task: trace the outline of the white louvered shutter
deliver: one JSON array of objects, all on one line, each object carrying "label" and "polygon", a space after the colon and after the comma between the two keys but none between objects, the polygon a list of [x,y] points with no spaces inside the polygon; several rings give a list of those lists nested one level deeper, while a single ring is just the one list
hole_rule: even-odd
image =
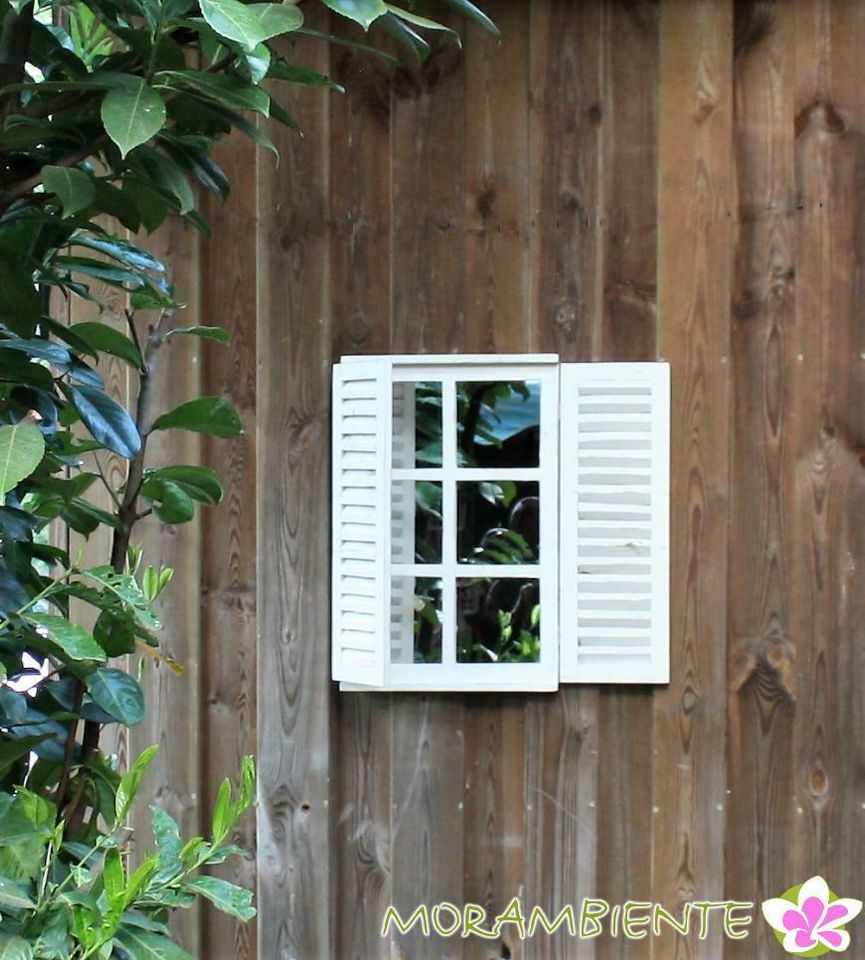
[{"label": "white louvered shutter", "polygon": [[390,366],[384,359],[344,361],[334,367],[333,394],[332,675],[335,680],[371,687],[383,686],[388,615],[385,583],[386,557],[389,535],[386,477],[388,473],[390,433]]},{"label": "white louvered shutter", "polygon": [[580,363],[561,365],[560,618],[560,677],[563,682],[627,683],[663,683],[669,681],[669,450],[670,408],[669,365],[665,363]]}]

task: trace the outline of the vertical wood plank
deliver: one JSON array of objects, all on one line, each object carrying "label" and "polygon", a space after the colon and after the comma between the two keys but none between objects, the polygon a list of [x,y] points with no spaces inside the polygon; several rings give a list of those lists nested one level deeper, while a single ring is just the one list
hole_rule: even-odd
[{"label": "vertical wood plank", "polygon": [[[672,0],[661,7],[659,130],[659,351],[672,364],[671,569],[671,683],[655,694],[655,758],[652,898],[674,908],[690,898],[719,899],[723,892],[723,853],[725,788],[724,749],[727,542],[729,301],[731,232],[732,3],[728,0]],[[720,929],[716,928],[705,943],[667,936],[652,939],[652,956],[680,958],[722,953]]]},{"label": "vertical wood plank", "polygon": [[[452,42],[443,39],[421,67],[398,71],[394,85],[392,141],[392,229],[391,234],[392,304],[390,345],[393,352],[460,352],[465,346],[465,78],[462,54]],[[392,697],[392,878],[394,904],[402,911],[414,909],[419,903],[462,902],[464,859],[463,841],[464,807],[465,713],[462,698],[444,695]],[[460,957],[463,945],[433,935],[427,939],[414,933],[394,936],[393,955],[418,960],[439,960],[443,956]],[[449,24],[463,31],[464,23],[453,18]]]},{"label": "vertical wood plank", "polygon": [[[601,205],[602,115],[602,50],[600,28],[604,6],[603,2],[570,3],[551,0],[530,6],[530,152],[532,228],[531,241],[531,348],[558,352],[563,361],[591,358],[600,347],[603,309]],[[595,895],[597,858],[598,692],[594,687],[563,686],[555,696],[526,697],[526,833],[525,902],[554,914],[567,904]],[[561,930],[551,937],[540,936],[524,943],[525,957],[558,960],[590,960],[596,956],[596,940],[575,941]]]},{"label": "vertical wood plank", "polygon": [[[529,239],[530,235],[528,121],[530,4],[503,0],[486,8],[503,34],[500,42],[479,27],[468,27],[465,42],[466,110],[466,351],[482,353],[525,353],[529,347]],[[486,695],[467,699],[465,720],[464,901],[481,905],[490,920],[503,912],[511,899],[523,892],[525,869],[525,698]],[[497,941],[471,937],[464,946],[465,958],[523,957],[523,944],[510,924],[504,926]]]},{"label": "vertical wood plank", "polygon": [[601,328],[597,318],[602,314],[602,276],[601,189],[600,170],[603,142],[600,127],[602,116],[602,54],[600,28],[605,4],[599,0],[589,0],[576,6],[564,0],[551,0],[531,6],[531,72],[530,109],[533,234],[532,271],[533,349],[557,351],[563,359],[591,358],[599,347]]},{"label": "vertical wood plank", "polygon": [[[303,139],[284,127],[270,131],[283,156],[279,167],[262,162],[259,179],[258,208],[259,214],[256,414],[256,461],[258,525],[257,598],[259,641],[257,664],[260,800],[258,828],[259,956],[280,960],[332,956],[332,854],[330,820],[330,699],[328,632],[328,548],[329,504],[327,483],[330,375],[328,90],[282,88],[277,95],[306,131]],[[292,58],[326,75],[330,69],[328,44],[292,48]],[[326,22],[309,11],[308,26],[323,29]]]},{"label": "vertical wood plank", "polygon": [[[244,425],[244,435],[233,440],[203,439],[202,460],[219,474],[225,493],[222,504],[202,514],[201,682],[202,694],[202,811],[209,817],[222,778],[237,776],[243,755],[256,753],[256,470],[256,310],[257,190],[258,163],[271,164],[275,161],[246,138],[237,137],[220,150],[217,158],[233,185],[226,206],[209,197],[205,210],[214,234],[202,241],[201,319],[204,324],[218,324],[230,331],[230,347],[206,342],[202,345],[202,394],[224,396],[236,406]],[[242,924],[208,905],[202,916],[202,955],[213,958],[252,960],[257,954],[255,922]],[[219,875],[248,888],[255,888],[255,817],[250,814],[240,824],[232,841],[250,852],[248,857],[234,859],[219,868]]]},{"label": "vertical wood plank", "polygon": [[833,885],[852,881],[863,851],[851,821],[861,819],[862,777],[858,734],[850,735],[862,723],[861,695],[850,690],[851,673],[861,660],[861,625],[857,621],[860,581],[856,560],[861,539],[854,519],[862,504],[861,455],[863,433],[859,352],[863,338],[856,293],[862,285],[861,253],[855,249],[861,237],[862,110],[856,88],[862,73],[856,46],[863,30],[861,12],[856,4],[796,4],[796,170],[801,209],[796,310],[796,392],[792,414],[798,428],[786,467],[790,483],[785,500],[792,553],[798,557],[791,592],[791,629],[796,635],[799,694],[794,733],[798,806],[796,864],[803,877],[819,871]]},{"label": "vertical wood plank", "polygon": [[[856,889],[861,883],[861,865],[865,859],[865,838],[862,827],[865,798],[865,698],[862,694],[862,668],[865,663],[865,574],[862,562],[865,540],[862,521],[865,499],[865,322],[861,308],[865,291],[865,195],[865,102],[862,97],[865,81],[865,64],[861,55],[865,38],[865,6],[852,0],[832,6],[832,76],[828,104],[836,104],[844,125],[835,147],[839,154],[832,209],[832,291],[823,322],[828,325],[827,356],[822,368],[829,424],[823,430],[837,441],[835,462],[837,493],[828,503],[832,514],[828,578],[832,591],[828,615],[833,625],[826,638],[830,654],[825,663],[831,711],[826,732],[828,817],[826,875],[835,889]],[[855,944],[865,935],[865,920],[860,916],[849,929]],[[810,782],[812,794],[821,783],[812,775]],[[823,665],[817,660],[817,676]]]},{"label": "vertical wood plank", "polygon": [[[331,240],[331,288],[333,360],[350,353],[387,353],[389,344],[391,312],[390,207],[391,173],[391,68],[364,52],[348,48],[334,52],[334,76],[346,89],[345,95],[331,99],[331,205],[333,228]],[[391,698],[385,694],[336,693],[334,787],[338,802],[333,812],[336,850],[336,955],[353,960],[390,958],[390,944],[381,935],[382,918],[391,899]],[[364,40],[361,30],[348,31],[333,18],[332,27],[358,41]]]},{"label": "vertical wood plank", "polygon": [[[656,354],[657,194],[655,188],[658,157],[658,113],[659,25],[658,6],[652,3],[606,4],[601,25],[604,79],[600,129],[603,137],[602,196],[603,241],[603,308],[600,357],[604,360],[655,360]],[[599,846],[596,895],[613,903],[652,899],[651,872],[653,744],[652,713],[653,689],[613,685],[600,688],[598,721],[600,762],[598,773],[597,809]],[[602,936],[597,945],[598,958],[644,957],[646,943]]]},{"label": "vertical wood plank", "polygon": [[[789,618],[790,573],[798,558],[787,538],[782,496],[786,483],[786,449],[795,442],[795,422],[790,415],[796,404],[795,333],[796,190],[793,161],[794,27],[792,6],[780,5],[768,12],[762,3],[739,4],[735,11],[735,149],[738,218],[731,323],[732,430],[731,442],[727,769],[728,789],[725,852],[726,894],[758,903],[787,889],[795,877],[790,840],[796,829],[792,735],[796,696],[795,642]],[[768,925],[757,923],[749,940],[726,942],[724,956],[745,958],[774,949],[775,937]]]},{"label": "vertical wood plank", "polygon": [[[154,516],[142,522],[134,538],[144,549],[143,564],[171,566],[175,571],[174,579],[157,603],[157,610],[164,627],[160,640],[161,651],[184,665],[184,674],[178,677],[167,665],[145,658],[145,673],[142,683],[147,701],[147,715],[144,722],[129,732],[130,760],[152,743],[160,747],[138,794],[132,823],[149,846],[152,840],[150,805],[162,806],[176,819],[184,836],[199,835],[201,826],[199,811],[201,766],[199,727],[201,713],[200,692],[200,618],[201,522],[199,513],[191,523],[175,526],[164,524]],[[199,238],[195,230],[172,217],[153,238],[141,242],[168,266],[178,300],[186,305],[174,318],[177,325],[196,325],[199,321]],[[199,346],[195,338],[174,337],[158,350],[154,375],[154,417],[200,394]],[[200,463],[201,440],[197,434],[185,431],[156,431],[148,438],[147,461],[151,468],[176,463]],[[171,922],[184,948],[193,953],[200,949],[199,932],[200,909],[197,905],[188,911],[178,911]],[[154,312],[138,318],[141,342],[148,334],[144,326],[157,320]]]}]

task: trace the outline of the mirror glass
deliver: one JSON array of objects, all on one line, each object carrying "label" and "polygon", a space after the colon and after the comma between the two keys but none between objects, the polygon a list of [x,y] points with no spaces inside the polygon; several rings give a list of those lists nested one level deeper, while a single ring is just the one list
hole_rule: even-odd
[{"label": "mirror glass", "polygon": [[537,467],[539,462],[540,400],[540,384],[535,381],[515,381],[511,382],[485,381],[481,382],[458,382],[457,387],[457,447],[460,466],[475,467]]},{"label": "mirror glass", "polygon": [[515,663],[538,662],[540,653],[540,620],[539,581],[535,579],[523,579],[457,578],[457,661],[461,663]]},{"label": "mirror glass", "polygon": [[442,584],[440,579],[405,576],[394,576],[392,580],[391,603],[391,662],[396,663],[440,663],[442,659]]}]

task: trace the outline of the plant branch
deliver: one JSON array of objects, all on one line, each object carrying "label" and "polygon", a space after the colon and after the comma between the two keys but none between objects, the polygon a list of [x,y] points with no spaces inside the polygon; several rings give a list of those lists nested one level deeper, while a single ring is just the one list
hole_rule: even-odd
[{"label": "plant branch", "polygon": [[76,736],[80,714],[82,709],[85,688],[83,682],[79,680],[76,684],[75,698],[73,711],[76,715],[70,724],[66,739],[62,772],[57,788],[56,801],[56,807],[59,817],[63,807],[70,780],[76,742]]},{"label": "plant branch", "polygon": [[[141,439],[141,449],[130,462],[124,494],[117,507],[117,516],[121,526],[114,533],[112,544],[110,563],[116,573],[122,573],[125,567],[127,554],[133,528],[141,517],[137,511],[138,499],[145,467],[148,429],[152,420],[153,388],[153,377],[156,355],[165,338],[165,327],[171,315],[171,311],[163,311],[155,325],[150,329],[143,355],[143,363],[139,375],[139,388],[135,420]],[[100,727],[99,722],[87,720],[84,724],[82,748],[82,764],[86,763],[98,750]],[[84,811],[79,793],[64,813],[72,833],[83,821]],[[133,320],[127,313],[127,319],[132,326]],[[78,688],[83,692],[83,684],[79,684]]]},{"label": "plant branch", "polygon": [[165,328],[172,311],[162,311],[156,324],[151,328],[144,351],[142,368],[139,374],[140,383],[135,420],[141,439],[140,450],[130,463],[124,495],[118,511],[118,517],[121,525],[114,535],[110,562],[115,572],[122,573],[125,566],[127,553],[133,527],[139,518],[137,514],[137,503],[144,472],[149,427],[152,421],[153,381],[156,355],[165,338]]},{"label": "plant branch", "polygon": [[101,480],[105,488],[112,500],[116,508],[119,510],[121,505],[120,499],[110,485],[97,453],[94,451],[94,460]]}]

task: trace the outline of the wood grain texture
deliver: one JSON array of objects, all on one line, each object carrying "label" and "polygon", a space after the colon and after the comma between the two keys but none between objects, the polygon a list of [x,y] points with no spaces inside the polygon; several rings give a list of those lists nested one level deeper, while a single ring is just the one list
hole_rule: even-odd
[{"label": "wood grain texture", "polygon": [[[231,489],[245,501],[257,476],[256,532],[239,498],[207,517],[202,546],[203,626],[201,792],[206,795],[252,735],[255,699],[262,780],[258,873],[261,912],[257,947],[231,926],[203,919],[203,953],[277,960],[503,960],[604,960],[623,957],[689,960],[761,956],[776,946],[760,920],[743,942],[685,939],[576,941],[563,934],[491,941],[378,935],[384,906],[476,901],[495,913],[512,892],[553,912],[586,896],[657,899],[671,909],[701,896],[761,900],[820,870],[840,893],[855,895],[865,848],[865,703],[860,690],[865,657],[865,321],[860,306],[865,290],[865,6],[855,0],[582,0],[491,0],[502,43],[469,27],[463,51],[440,36],[427,63],[393,70],[359,51],[303,40],[292,55],[347,85],[345,97],[303,88],[288,95],[307,137],[279,131],[282,166],[261,155],[257,186],[248,175],[248,151],[236,156],[236,208],[220,212],[233,235],[204,253],[202,284],[214,283],[205,300],[237,329],[235,349],[207,351],[202,376],[211,393],[229,388],[255,427],[253,446],[208,447],[206,457],[226,460]],[[666,358],[672,365],[672,683],[654,691],[567,686],[552,696],[340,695],[328,680],[326,489],[330,363],[342,353],[509,351],[526,347],[574,360]],[[181,794],[192,775],[178,766]],[[245,592],[255,577],[258,607]],[[249,556],[256,533],[258,575]]]},{"label": "wood grain texture", "polygon": [[[837,153],[832,219],[833,285],[825,316],[828,355],[822,366],[823,385],[827,393],[828,434],[836,439],[837,452],[833,458],[837,492],[827,504],[831,512],[829,581],[833,587],[827,616],[826,700],[831,709],[826,717],[828,801],[826,872],[836,886],[854,888],[861,882],[861,865],[865,856],[865,840],[861,827],[865,814],[862,772],[865,768],[865,699],[860,681],[865,660],[865,572],[860,561],[865,543],[865,396],[865,322],[861,309],[865,271],[863,244],[865,237],[865,105],[861,93],[865,79],[865,62],[860,54],[865,37],[865,7],[848,0],[832,8],[832,69],[828,103],[835,103],[845,125],[842,135],[830,138]],[[854,942],[861,944],[865,926],[861,917],[849,929]],[[811,793],[819,785],[812,776]]]},{"label": "wood grain texture", "polygon": [[[796,445],[796,420],[791,416],[797,390],[795,300],[797,209],[794,164],[794,20],[791,6],[750,3],[736,6],[734,32],[736,206],[738,211],[731,321],[732,432],[731,441],[727,763],[728,787],[725,848],[725,881],[728,895],[759,902],[787,888],[795,871],[789,838],[796,830],[792,738],[797,696],[795,650],[789,615],[792,570],[801,556],[789,541],[783,500],[786,452]],[[763,924],[755,926],[752,939],[725,943],[724,956],[745,958],[774,948],[774,933]]]},{"label": "wood grain texture", "polygon": [[[652,862],[652,897],[678,911],[683,900],[718,899],[723,895],[723,851],[726,778],[722,759],[725,751],[726,599],[728,512],[729,348],[729,289],[731,268],[732,6],[730,0],[671,1],[662,5],[660,35],[658,293],[660,354],[672,364],[671,568],[671,683],[655,694],[654,823]],[[706,940],[663,937],[652,939],[652,956],[670,958],[718,956],[723,950],[721,932],[717,926]]]},{"label": "wood grain texture", "polygon": [[[256,339],[256,459],[258,552],[257,567],[257,684],[260,803],[258,814],[258,854],[259,956],[279,960],[332,956],[332,922],[328,906],[332,901],[330,698],[328,635],[329,505],[327,475],[329,441],[330,347],[328,181],[328,91],[300,87],[280,90],[280,99],[306,131],[303,139],[287,128],[269,130],[283,153],[280,166],[262,161],[258,184],[258,319]],[[328,45],[311,43],[293,51],[293,58],[326,75],[330,69]],[[309,26],[324,27],[310,12]]]},{"label": "wood grain texture", "polygon": [[[466,102],[463,53],[451,42],[437,40],[432,54],[422,66],[398,71],[394,79],[392,107],[391,263],[392,281],[390,348],[393,352],[464,352],[466,340],[465,191]],[[464,849],[465,709],[462,697],[400,695],[392,697],[391,730],[391,805],[392,885],[394,904],[402,911],[420,904],[463,900]],[[423,938],[414,933],[394,936],[391,948],[395,957],[417,960],[437,960],[462,956],[463,943],[434,936]],[[462,21],[454,18],[447,22],[463,30]]]},{"label": "wood grain texture", "polygon": [[[657,335],[657,194],[645,186],[656,181],[658,162],[659,11],[654,3],[605,4],[601,28],[603,43],[603,83],[600,130],[602,135],[603,307],[600,337],[600,360],[655,360]],[[601,686],[598,705],[599,757],[597,810],[599,845],[596,894],[612,903],[651,899],[653,738],[652,717],[653,688]],[[644,957],[645,942],[604,936],[597,941],[597,958]]]},{"label": "wood grain texture", "polygon": [[[563,361],[591,359],[601,342],[603,303],[600,163],[603,142],[601,131],[603,2],[572,4],[555,1],[531,6],[529,83],[531,240],[531,342],[533,350],[558,352]],[[597,827],[599,745],[597,688],[566,686],[553,696],[526,697],[525,903],[539,906],[552,915],[567,905],[595,895],[599,842]],[[550,937],[542,936],[524,942],[526,960],[592,960],[596,955],[596,940],[574,941],[562,930]]]},{"label": "wood grain texture", "polygon": [[[161,651],[184,665],[183,676],[176,675],[168,666],[145,657],[145,672],[142,682],[147,702],[147,715],[144,722],[129,732],[130,759],[152,743],[160,746],[138,796],[133,824],[149,848],[152,841],[150,805],[162,806],[176,819],[184,836],[198,835],[201,829],[200,806],[201,753],[200,748],[200,644],[199,597],[201,561],[200,513],[191,523],[177,526],[164,524],[153,515],[140,523],[132,540],[144,548],[144,564],[173,567],[174,579],[156,604],[164,628],[160,640]],[[198,235],[193,228],[172,217],[153,238],[141,242],[164,262],[169,264],[178,299],[187,306],[175,316],[177,325],[194,325],[199,322],[200,271],[198,257]],[[195,338],[177,337],[165,342],[155,360],[155,417],[200,394],[199,346]],[[148,466],[200,462],[201,441],[199,435],[185,431],[156,431],[148,438]],[[185,949],[194,953],[200,949],[199,906],[177,914],[171,923]],[[156,321],[156,314],[148,312],[136,318],[141,339],[147,337],[147,325]]]},{"label": "wood grain texture", "polygon": [[[386,63],[355,49],[344,48],[334,55],[334,75],[346,88],[345,96],[331,98],[331,204],[333,228],[330,246],[331,260],[332,360],[344,354],[389,352],[391,315],[391,75]],[[389,695],[335,694],[335,738],[337,755],[342,758],[335,771],[334,833],[336,876],[334,910],[339,919],[335,926],[337,956],[353,960],[390,958],[390,943],[381,936],[382,917],[393,896],[391,880],[391,699]],[[360,42],[364,34],[358,29],[347,35]],[[338,30],[338,17],[333,16],[331,27]]]},{"label": "wood grain texture", "polygon": [[[201,322],[222,324],[231,334],[231,346],[202,342],[202,394],[225,397],[237,407],[244,425],[243,436],[230,440],[203,438],[202,461],[219,473],[225,493],[221,506],[203,512],[201,585],[202,809],[209,817],[222,778],[237,776],[243,756],[257,752],[256,704],[256,288],[249,281],[249,267],[255,263],[257,250],[257,164],[273,163],[272,155],[260,152],[250,140],[238,136],[218,152],[217,159],[232,182],[232,193],[226,206],[209,197],[205,210],[214,234],[201,242],[202,273],[211,279],[201,290]],[[202,920],[202,955],[219,960],[248,960],[257,956],[256,923],[242,924],[209,906]],[[219,875],[249,888],[255,888],[255,817],[250,814],[241,822],[232,841],[251,853],[219,867]]]},{"label": "wood grain texture", "polygon": [[862,721],[861,696],[851,693],[851,676],[861,661],[860,625],[856,621],[860,575],[857,568],[862,487],[861,328],[856,294],[861,284],[861,255],[856,247],[861,236],[862,109],[855,91],[861,69],[854,49],[862,30],[861,10],[855,4],[796,5],[796,174],[801,208],[796,309],[796,398],[791,400],[791,418],[796,425],[795,444],[785,465],[791,550],[798,556],[791,595],[791,627],[796,639],[799,692],[794,733],[798,809],[796,854],[799,871],[820,872],[835,879],[849,877],[863,851],[851,823],[861,818],[862,784],[858,742],[850,755],[845,747],[852,730],[857,741]]},{"label": "wood grain texture", "polygon": [[[468,28],[465,45],[466,107],[465,165],[467,174],[465,197],[466,249],[466,329],[464,349],[473,353],[525,353],[529,347],[529,241],[530,237],[528,119],[529,3],[502,1],[491,4],[488,11],[503,34],[500,42],[479,27]],[[525,722],[523,698],[485,695],[465,698],[464,901],[482,906],[491,922],[525,886]],[[511,925],[505,925],[497,939],[469,938],[462,953],[467,960],[487,960],[504,956],[522,960],[524,944]]]}]

